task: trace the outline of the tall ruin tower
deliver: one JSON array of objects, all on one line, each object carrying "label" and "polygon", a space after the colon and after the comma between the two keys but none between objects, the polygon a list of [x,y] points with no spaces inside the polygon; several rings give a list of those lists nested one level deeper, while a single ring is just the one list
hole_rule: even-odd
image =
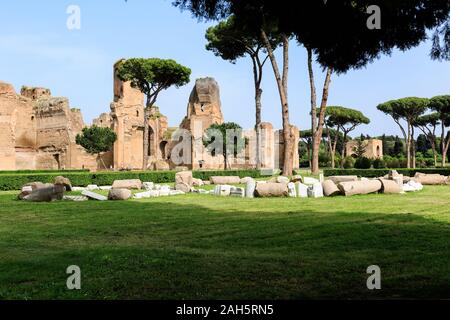
[{"label": "tall ruin tower", "polygon": [[205,131],[213,124],[222,124],[224,120],[221,108],[220,91],[219,86],[214,78],[208,77],[206,78],[197,79],[190,96],[187,108],[187,114],[180,126],[180,128],[190,131],[192,135],[192,155],[191,160],[193,169],[199,169],[201,165],[203,169],[214,168],[222,165],[223,160],[218,157],[213,157],[206,152],[203,142],[203,136]]},{"label": "tall ruin tower", "polygon": [[142,143],[143,139],[144,109],[144,94],[138,90],[131,87],[130,83],[124,82],[120,80],[117,73],[119,67],[123,60],[119,60],[114,66],[114,101],[111,106],[112,129],[117,133],[117,139],[114,145],[114,168],[119,169],[123,168],[134,169],[142,169],[143,149]]},{"label": "tall ruin tower", "polygon": [[160,114],[157,106],[150,111],[148,120],[149,126],[149,150],[143,150],[144,132],[144,118],[145,112],[144,95],[140,90],[133,88],[129,82],[123,82],[118,76],[118,67],[125,60],[121,59],[114,66],[114,101],[111,106],[112,129],[117,133],[117,140],[114,146],[114,169],[142,169],[144,156],[148,158],[148,164],[152,165],[163,157],[163,152],[160,142],[167,128],[167,118]]}]

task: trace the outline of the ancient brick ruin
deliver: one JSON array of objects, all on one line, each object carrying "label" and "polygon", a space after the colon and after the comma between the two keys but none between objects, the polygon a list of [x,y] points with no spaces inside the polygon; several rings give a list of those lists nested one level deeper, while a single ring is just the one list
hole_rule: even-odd
[{"label": "ancient brick ruin", "polygon": [[[363,143],[364,147],[365,145],[365,150],[364,157],[366,157],[372,159],[379,159],[383,158],[383,141],[378,139],[370,139],[368,140],[364,140]],[[346,143],[346,155],[349,156],[356,156],[355,149],[357,147],[358,143],[356,140],[352,140]]]},{"label": "ancient brick ruin", "polygon": [[[184,167],[191,169],[224,169],[223,155],[212,156],[203,145],[202,139],[204,132],[210,125],[224,123],[221,107],[219,84],[212,78],[198,79],[189,98],[186,116],[178,128],[168,128],[168,119],[160,112],[159,108],[154,108],[149,115],[149,150],[143,150],[144,125],[144,94],[118,79],[116,72],[117,63],[114,67],[114,100],[110,107],[110,112],[102,114],[92,122],[96,126],[109,127],[115,131],[118,137],[112,151],[102,155],[102,159],[87,153],[75,143],[75,137],[86,126],[79,109],[71,109],[68,98],[53,97],[49,89],[24,87],[18,95],[12,85],[0,81],[0,170],[49,169],[78,169],[82,168],[94,170],[112,169],[116,170],[131,169],[142,169],[144,156],[148,157],[149,170],[166,170]],[[261,128],[261,139],[260,148],[262,168],[276,168],[283,163],[283,137],[280,131],[274,131],[271,123],[262,123]],[[256,164],[256,152],[247,147],[240,156],[240,160],[233,164],[233,168],[254,168]],[[174,163],[170,157],[185,138],[186,132],[190,135],[189,143],[191,147],[183,149],[185,163]],[[293,126],[294,146],[298,146],[298,129]],[[244,133],[251,142],[255,139],[254,129]],[[298,168],[298,157],[294,157],[294,168]]]}]

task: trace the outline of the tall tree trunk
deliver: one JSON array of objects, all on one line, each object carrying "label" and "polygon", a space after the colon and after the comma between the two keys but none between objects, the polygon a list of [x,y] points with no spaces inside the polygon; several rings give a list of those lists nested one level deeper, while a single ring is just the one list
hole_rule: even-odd
[{"label": "tall tree trunk", "polygon": [[262,109],[262,104],[261,100],[263,91],[261,88],[261,84],[262,78],[263,67],[259,59],[258,53],[252,57],[253,65],[254,78],[255,92],[255,114],[256,120],[255,124],[256,136],[256,168],[261,170],[261,157],[260,144],[261,144],[260,126],[262,122],[262,115],[261,117]]},{"label": "tall tree trunk", "polygon": [[[405,145],[408,146],[408,134],[407,133],[403,126],[401,125],[400,120],[396,120],[394,117],[394,121],[396,122],[400,129],[403,135],[404,139]],[[407,148],[407,153],[408,155],[408,147]],[[408,160],[409,158],[409,156],[407,155]],[[408,131],[409,129],[409,124],[408,126]]]},{"label": "tall tree trunk", "polygon": [[144,111],[144,125],[143,154],[143,169],[144,171],[148,169],[148,165],[149,137],[149,125],[148,121],[149,113],[149,107],[147,106]]},{"label": "tall tree trunk", "polygon": [[97,153],[98,160],[99,158],[101,162],[104,168],[104,169],[108,169],[106,166],[106,165],[100,153],[98,155]]},{"label": "tall tree trunk", "polygon": [[447,166],[446,165],[446,159],[448,151],[450,144],[450,131],[448,132],[447,133],[447,137],[445,140],[445,136],[444,134],[444,138],[445,144],[444,142],[443,148],[442,163],[443,167]]},{"label": "tall tree trunk", "polygon": [[434,163],[434,167],[437,168],[437,153],[436,146],[433,146],[432,149],[433,149]]},{"label": "tall tree trunk", "polygon": [[[325,122],[325,116],[329,93],[329,86],[331,82],[332,70],[331,68],[328,68],[327,71],[323,89],[322,98],[317,126],[313,140],[312,146],[313,150],[312,171],[313,174],[319,174],[319,155],[320,145],[323,133],[323,130]],[[316,115],[310,115],[313,117]]]},{"label": "tall tree trunk", "polygon": [[407,147],[407,167],[408,169],[411,168],[411,125],[409,121],[408,123],[408,129],[407,144],[406,149]]},{"label": "tall tree trunk", "polygon": [[415,130],[413,125],[411,129],[412,133],[411,146],[412,168],[415,169],[416,167],[416,151],[415,134]]},{"label": "tall tree trunk", "polygon": [[291,132],[291,126],[289,120],[289,106],[287,96],[287,82],[283,82],[283,79],[287,80],[288,63],[289,41],[286,35],[283,35],[283,69],[284,73],[282,78],[271,44],[265,31],[261,28],[261,36],[266,48],[272,65],[278,88],[282,109],[283,130],[284,142],[284,157],[283,174],[287,176],[292,175],[293,169],[293,150]]},{"label": "tall tree trunk", "polygon": [[311,154],[311,143],[309,140],[307,143],[307,150],[309,163],[310,169],[312,165]]},{"label": "tall tree trunk", "polygon": [[311,48],[307,48],[308,58],[308,68],[310,84],[311,102],[311,131],[312,141],[311,145],[312,149],[311,170],[312,173],[317,174],[319,171],[319,153],[320,143],[318,148],[315,144],[316,139],[315,139],[317,128],[317,95],[316,90],[314,73],[312,60],[313,56]]},{"label": "tall tree trunk", "polygon": [[446,137],[446,132],[445,128],[446,128],[444,119],[442,119],[441,122],[442,133],[441,134],[441,141],[442,161],[442,167],[444,168],[446,165],[446,159],[448,150],[450,143],[450,130],[447,134],[447,136]]},{"label": "tall tree trunk", "polygon": [[256,114],[256,163],[256,167],[258,170],[261,169],[261,149],[260,151],[261,139],[260,126],[262,121],[261,118],[261,112],[262,106],[261,102],[262,90],[259,88],[257,88],[255,96]]},{"label": "tall tree trunk", "polygon": [[342,156],[341,163],[341,168],[344,168],[345,159],[346,155],[346,142],[348,133],[345,131],[344,130],[343,140],[343,144],[341,150],[341,158]]},{"label": "tall tree trunk", "polygon": [[327,141],[329,152],[330,157],[331,161],[331,168],[334,169],[335,167],[335,155],[333,152],[333,142],[330,134],[330,130],[327,125],[326,127],[327,133]]}]

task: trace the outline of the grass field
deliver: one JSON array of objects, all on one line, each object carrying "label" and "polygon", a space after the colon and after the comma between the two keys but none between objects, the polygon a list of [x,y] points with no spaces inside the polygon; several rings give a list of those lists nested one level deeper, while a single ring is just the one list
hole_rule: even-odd
[{"label": "grass field", "polygon": [[[350,198],[296,199],[253,199],[217,198],[210,195],[194,195],[123,202],[59,202],[38,204],[15,201],[16,192],[0,192],[0,299],[250,299],[309,299],[450,298],[450,187],[427,187],[422,193],[403,195],[373,195]],[[82,273],[82,291],[66,290],[66,268],[70,265],[79,265]],[[371,265],[380,265],[382,273],[382,290],[368,291],[366,268]]]}]

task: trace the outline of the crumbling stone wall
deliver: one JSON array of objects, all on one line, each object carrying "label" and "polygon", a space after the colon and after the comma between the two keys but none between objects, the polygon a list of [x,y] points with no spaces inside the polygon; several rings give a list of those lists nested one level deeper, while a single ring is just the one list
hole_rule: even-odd
[{"label": "crumbling stone wall", "polygon": [[[185,131],[189,133],[189,146],[187,154],[182,157],[188,161],[180,165],[193,169],[224,169],[223,155],[219,154],[212,156],[203,145],[204,132],[213,124],[222,124],[224,120],[221,108],[220,91],[218,83],[210,77],[197,80],[189,98],[185,117],[178,128],[168,128],[168,120],[156,106],[148,114],[149,132],[149,150],[143,150],[144,130],[144,95],[138,90],[131,87],[130,83],[121,81],[117,75],[117,68],[123,60],[119,60],[114,66],[113,87],[114,99],[110,106],[111,112],[102,114],[92,122],[96,126],[112,128],[118,136],[113,151],[105,153],[100,158],[86,153],[84,149],[75,143],[76,136],[85,126],[80,109],[71,108],[67,98],[53,97],[49,89],[32,87],[22,87],[20,95],[16,93],[12,85],[0,81],[0,169],[54,169],[85,168],[93,170],[112,168],[116,170],[127,169],[142,169],[144,157],[148,158],[149,169],[173,169],[178,166],[171,158],[172,152],[180,142],[172,137],[172,133]],[[271,123],[263,123],[261,127],[261,136],[262,168],[274,169],[283,163],[283,136],[273,130]],[[256,164],[256,151],[248,147],[238,155],[240,162],[236,163],[231,158],[232,168],[254,168]],[[294,168],[298,168],[298,129],[292,126],[294,141]],[[243,132],[250,141],[255,142],[256,136],[254,130]],[[282,143],[278,149],[277,142]]]},{"label": "crumbling stone wall", "polygon": [[[382,140],[374,139],[369,139],[369,140],[362,141],[366,148],[364,156],[371,159],[383,158],[383,142]],[[350,140],[346,145],[346,155],[349,156],[354,156],[355,154],[355,149],[357,145],[358,144],[356,140]]]},{"label": "crumbling stone wall", "polygon": [[70,109],[68,99],[52,97],[50,90],[44,88],[22,87],[20,95],[16,94],[13,86],[5,83],[0,83],[0,155],[1,169],[11,170],[38,169],[88,168],[94,170],[98,169],[97,159],[93,156],[86,153],[82,147],[76,145],[75,140],[76,134],[80,133],[84,125],[80,109]]},{"label": "crumbling stone wall", "polygon": [[113,159],[114,169],[142,169],[143,159],[144,106],[144,96],[139,90],[132,88],[129,83],[125,83],[118,78],[117,73],[117,69],[122,60],[120,60],[114,66],[114,100],[111,106],[111,119],[112,127],[117,135],[117,140],[114,146]]}]

